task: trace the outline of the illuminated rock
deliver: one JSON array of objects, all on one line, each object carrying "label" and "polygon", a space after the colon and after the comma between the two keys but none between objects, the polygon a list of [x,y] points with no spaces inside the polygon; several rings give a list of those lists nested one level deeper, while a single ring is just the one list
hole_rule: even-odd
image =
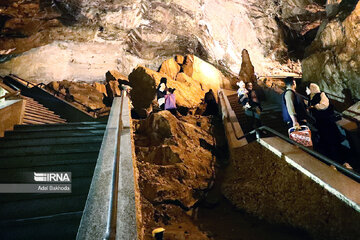
[{"label": "illuminated rock", "polygon": [[246,83],[249,82],[256,83],[256,79],[254,70],[254,66],[252,65],[248,51],[245,49],[243,49],[242,54],[242,60],[241,69],[239,75],[239,80],[240,80]]},{"label": "illuminated rock", "polygon": [[172,58],[165,61],[161,64],[160,71],[158,72],[166,74],[168,76],[172,79],[175,79],[176,75],[178,74],[180,70],[180,66],[179,65],[175,60],[176,59]]},{"label": "illuminated rock", "polygon": [[221,88],[230,88],[230,82],[224,76],[221,72],[212,65],[193,55],[187,55],[185,60],[185,64],[183,65],[183,69],[184,73],[202,85],[205,91],[207,91],[211,88],[215,92]]}]

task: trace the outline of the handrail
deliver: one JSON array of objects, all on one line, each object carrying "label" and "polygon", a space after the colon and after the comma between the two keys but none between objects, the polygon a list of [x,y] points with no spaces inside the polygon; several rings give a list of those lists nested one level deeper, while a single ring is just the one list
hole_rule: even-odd
[{"label": "handrail", "polygon": [[14,91],[16,92],[8,93],[0,97],[0,99],[6,98],[9,97],[16,95],[17,95],[21,92],[19,91]]},{"label": "handrail", "polygon": [[[48,88],[55,92],[55,93],[47,91],[48,92],[52,94],[54,96],[61,95],[65,97],[66,97],[66,94],[61,93],[63,92],[58,91],[51,87],[43,83],[41,83],[35,84],[31,82],[21,78],[13,74],[10,74],[9,76],[17,78],[21,80],[22,81],[26,82],[26,87],[28,87],[30,85],[34,87],[37,87],[42,89],[47,88]],[[71,101],[74,102],[80,105],[85,108],[87,112],[93,112],[96,118],[98,115],[101,109],[92,109],[84,104],[74,99]]]},{"label": "handrail", "polygon": [[[239,140],[243,139],[251,135],[256,134],[256,138],[259,139],[260,137],[260,131],[264,130],[269,132],[294,145],[298,147],[304,151],[317,158],[321,161],[327,164],[332,165],[333,165],[342,172],[354,180],[358,182],[360,182],[360,174],[357,173],[350,170],[346,168],[340,164],[317,152],[313,150],[309,149],[278,132],[273,129],[266,126],[263,126],[255,129],[247,133],[240,137],[237,136],[234,124],[231,120],[230,122],[233,130],[235,134],[235,139]],[[225,102],[228,101],[228,100],[225,94],[222,90],[218,91],[223,95]],[[226,106],[226,110],[229,114],[229,110]]]},{"label": "handrail", "polygon": [[123,104],[125,92],[124,90],[121,90],[121,103],[120,107],[118,127],[116,147],[116,154],[113,165],[114,165],[112,176],[112,190],[110,194],[109,203],[109,208],[107,221],[106,228],[106,233],[104,239],[105,240],[111,239],[115,239],[116,231],[117,210],[118,196],[119,171],[120,153],[120,151],[121,131],[123,127],[122,116]]},{"label": "handrail", "polygon": [[135,191],[134,161],[132,153],[131,125],[129,100],[123,90],[120,97],[115,97],[113,103],[96,164],[85,206],[76,238],[79,240],[86,239],[90,240],[125,239],[136,239],[137,234],[136,221],[136,214]]}]

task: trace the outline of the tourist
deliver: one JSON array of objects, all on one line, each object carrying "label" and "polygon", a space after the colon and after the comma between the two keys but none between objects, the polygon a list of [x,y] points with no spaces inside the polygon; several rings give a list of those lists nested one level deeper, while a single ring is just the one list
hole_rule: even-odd
[{"label": "tourist", "polygon": [[238,97],[238,102],[243,105],[244,108],[247,109],[251,107],[249,104],[248,91],[245,87],[245,83],[242,81],[240,81],[235,84],[239,87],[237,91]]},{"label": "tourist", "polygon": [[282,113],[284,122],[288,125],[289,128],[294,127],[298,127],[307,123],[307,114],[303,98],[296,92],[296,82],[293,77],[287,77],[284,81],[286,86],[286,90],[283,92],[281,97],[282,99]]},{"label": "tourist", "polygon": [[206,94],[205,92],[204,101],[206,104],[206,109],[204,113],[203,114],[204,116],[213,115],[218,115],[219,111],[217,102],[216,101],[215,96],[212,89],[210,89]]},{"label": "tourist", "polygon": [[165,96],[167,93],[167,80],[164,76],[163,78],[161,78],[160,82],[157,88],[157,99],[159,106],[160,109],[163,110],[165,109]]},{"label": "tourist", "polygon": [[351,166],[347,163],[340,160],[341,143],[344,139],[336,123],[335,115],[333,106],[324,92],[322,92],[317,84],[312,83],[307,87],[306,91],[310,98],[308,104],[310,113],[315,119],[315,126],[318,130],[319,138],[319,142],[318,146],[319,150],[332,159],[338,161],[346,167],[351,169]]},{"label": "tourist", "polygon": [[256,92],[253,88],[253,84],[250,82],[248,82],[246,86],[247,88],[248,94],[247,94],[249,98],[249,104],[251,107],[251,108],[255,110],[257,114],[261,114],[260,113],[262,110],[260,102],[257,96]]},{"label": "tourist", "polygon": [[167,110],[171,112],[172,114],[176,116],[176,102],[175,93],[174,95],[175,88],[170,88],[168,89],[168,93],[169,94],[165,95],[165,110]]}]

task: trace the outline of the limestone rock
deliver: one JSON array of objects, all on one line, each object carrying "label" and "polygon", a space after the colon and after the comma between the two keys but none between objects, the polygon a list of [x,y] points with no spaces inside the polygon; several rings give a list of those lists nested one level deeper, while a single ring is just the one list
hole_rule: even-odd
[{"label": "limestone rock", "polygon": [[242,54],[242,60],[241,69],[239,75],[239,80],[241,80],[246,83],[249,82],[256,83],[256,79],[254,70],[254,66],[252,65],[248,51],[245,49],[243,49]]},{"label": "limestone rock", "polygon": [[170,77],[171,79],[175,79],[176,75],[178,74],[180,70],[180,66],[179,65],[175,60],[174,57],[163,62],[160,68],[159,72],[162,73],[163,73]]},{"label": "limestone rock", "polygon": [[96,82],[94,83],[93,84],[93,85],[97,91],[100,91],[98,92],[105,94],[103,95],[107,96],[106,86],[105,85],[101,83]]},{"label": "limestone rock", "polygon": [[201,84],[204,88],[206,87],[205,91],[207,91],[211,88],[215,92],[221,88],[230,88],[230,83],[221,72],[212,65],[197,57],[193,55],[187,55],[185,60],[185,64],[183,65],[183,69],[184,73],[193,79]]},{"label": "limestone rock", "polygon": [[185,60],[184,56],[180,55],[176,55],[175,58],[176,63],[178,63],[181,67],[184,63],[184,59]]},{"label": "limestone rock", "polygon": [[111,70],[107,72],[106,72],[105,76],[106,78],[106,82],[105,86],[106,90],[106,95],[111,99],[112,99],[117,96],[119,96],[121,95],[121,91],[119,87],[119,80],[126,81],[128,81],[128,78],[122,74],[115,70]]},{"label": "limestone rock", "polygon": [[151,111],[150,106],[156,97],[156,87],[160,83],[160,79],[163,77],[167,78],[167,84],[168,88],[175,88],[176,103],[178,107],[182,107],[190,109],[194,109],[199,106],[206,92],[211,88],[216,92],[222,85],[223,82],[227,81],[225,77],[216,68],[200,59],[195,57],[196,61],[195,70],[192,71],[192,75],[196,77],[194,79],[187,75],[190,74],[189,69],[194,69],[192,64],[187,64],[186,72],[177,73],[175,80],[171,78],[163,73],[156,72],[142,66],[138,66],[129,76],[130,84],[132,85],[131,96],[132,101],[135,111],[140,112],[143,117]]},{"label": "limestone rock", "polygon": [[[192,207],[203,195],[203,190],[207,189],[213,177],[214,168],[210,151],[200,146],[200,141],[204,141],[211,145],[213,144],[211,136],[205,126],[209,126],[209,119],[205,117],[198,117],[194,121],[195,116],[188,116],[182,119],[177,119],[169,111],[160,111],[162,112],[152,114],[149,118],[135,122],[134,130],[135,150],[137,158],[137,164],[140,173],[139,180],[139,185],[143,196],[149,201],[154,204],[170,201],[178,201],[183,207],[188,208]],[[193,122],[198,121],[203,122],[204,129],[198,126]]]},{"label": "limestone rock", "polygon": [[[360,3],[357,3],[354,10],[344,19],[341,18],[344,11],[340,8],[340,12],[336,18],[325,21],[322,28],[319,31],[315,40],[307,50],[307,57],[302,61],[303,75],[303,81],[314,82],[318,84],[322,90],[335,96],[335,100],[342,101],[347,98],[360,98],[360,85],[358,81],[360,77],[360,50],[358,46],[360,39],[360,26],[357,21],[360,17]],[[346,93],[350,93],[351,97]]]},{"label": "limestone rock", "polygon": [[106,82],[121,80],[129,81],[127,77],[116,70],[111,70],[107,72],[106,72],[105,76],[106,78]]},{"label": "limestone rock", "polygon": [[[64,81],[56,82],[52,82],[48,84],[48,90],[51,91],[56,90],[60,92],[59,97],[76,105],[81,109],[85,111],[89,111],[89,109],[95,110],[96,109],[104,109],[106,108],[103,102],[103,93],[97,89],[103,90],[104,86],[103,84],[96,83],[92,84],[77,82],[71,82],[66,80]],[[83,104],[81,105],[75,102]]]},{"label": "limestone rock", "polygon": [[151,110],[151,103],[155,97],[156,91],[156,80],[159,82],[162,76],[165,77],[167,76],[149,69],[142,66],[137,66],[131,73],[129,76],[129,83],[133,86],[130,95],[134,109],[141,117],[146,117]]}]

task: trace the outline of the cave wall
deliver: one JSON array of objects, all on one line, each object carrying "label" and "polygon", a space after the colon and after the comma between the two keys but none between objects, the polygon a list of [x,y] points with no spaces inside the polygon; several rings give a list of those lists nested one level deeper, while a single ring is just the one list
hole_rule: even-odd
[{"label": "cave wall", "polygon": [[[302,45],[305,34],[318,26],[324,12],[324,1],[300,0],[272,0],[260,1],[250,0],[208,1],[170,0],[163,1],[155,0],[144,1],[140,0],[61,0],[4,1],[0,6],[0,60],[13,58],[0,65],[0,75],[13,73],[30,80],[39,81],[84,80],[98,80],[99,76],[92,71],[104,71],[115,68],[124,74],[128,74],[138,64],[154,69],[164,60],[175,54],[193,54],[235,75],[239,73],[241,61],[241,51],[247,49],[254,65],[255,71],[261,75],[278,75],[293,71],[293,64],[287,64],[290,58],[297,63],[289,43],[300,40],[295,46]],[[63,70],[63,74],[57,73],[56,66]],[[32,66],[28,68],[29,58]],[[106,55],[105,60],[101,55]]]},{"label": "cave wall", "polygon": [[360,50],[359,46],[360,40],[360,3],[357,1],[343,1],[339,4],[333,3],[327,7],[327,12],[328,18],[322,22],[321,26],[315,40],[307,50],[306,57],[302,62],[303,78],[306,81],[318,83],[321,89],[336,96],[346,98],[360,98],[360,86],[359,82],[360,76]]}]

